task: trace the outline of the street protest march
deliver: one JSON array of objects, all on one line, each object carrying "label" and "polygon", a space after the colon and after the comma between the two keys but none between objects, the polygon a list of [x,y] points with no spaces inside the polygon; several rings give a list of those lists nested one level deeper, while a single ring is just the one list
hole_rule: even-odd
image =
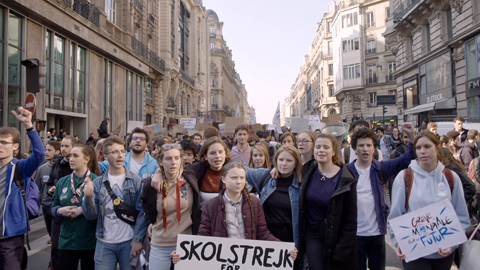
[{"label": "street protest march", "polygon": [[389,221],[402,251],[406,256],[405,262],[413,261],[417,259],[437,252],[439,248],[447,248],[464,243],[467,239],[454,209],[451,203],[448,198],[420,209],[410,212]]},{"label": "street protest march", "polygon": [[177,242],[176,253],[181,256],[180,260],[175,266],[175,270],[189,270],[193,269],[200,270],[258,270],[267,268],[270,269],[293,269],[293,260],[290,256],[289,251],[294,249],[294,243],[270,241],[251,240],[201,236],[187,235],[179,234]]}]

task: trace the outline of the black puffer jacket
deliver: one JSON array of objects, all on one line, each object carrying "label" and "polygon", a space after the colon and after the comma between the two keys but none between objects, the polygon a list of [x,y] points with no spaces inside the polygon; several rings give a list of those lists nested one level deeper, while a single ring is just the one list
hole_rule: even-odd
[{"label": "black puffer jacket", "polygon": [[[349,270],[358,268],[356,233],[357,231],[357,198],[356,187],[357,181],[352,172],[343,164],[340,182],[329,202],[326,222],[326,239],[324,244],[325,252],[323,255],[326,263],[326,269],[336,270],[341,269]],[[317,162],[310,162],[308,167],[304,172],[302,179],[302,184],[300,198],[300,207],[301,211],[300,218],[300,243],[299,258],[305,253],[305,239],[306,235],[307,219],[305,195],[309,179],[318,168]]]},{"label": "black puffer jacket", "polygon": [[[155,224],[157,217],[157,197],[159,193],[151,185],[151,176],[142,180],[144,185],[141,197],[142,204],[145,214],[146,224]],[[184,170],[182,175],[186,181],[190,184],[193,194],[193,201],[191,219],[192,217],[192,234],[197,235],[201,219],[200,207],[199,190],[196,177],[194,172]]]}]

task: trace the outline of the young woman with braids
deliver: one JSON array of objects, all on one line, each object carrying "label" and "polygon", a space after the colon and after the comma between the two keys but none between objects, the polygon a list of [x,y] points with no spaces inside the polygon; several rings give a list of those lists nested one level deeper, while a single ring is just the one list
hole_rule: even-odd
[{"label": "young woman with braids", "polygon": [[158,172],[161,176],[163,180],[159,193],[151,184],[152,178],[144,178],[144,188],[142,194],[142,204],[144,209],[146,221],[149,225],[148,232],[151,237],[151,245],[149,267],[156,270],[169,270],[171,265],[171,253],[175,248],[178,234],[197,234],[200,222],[199,199],[199,189],[197,183],[197,179],[194,172],[184,169],[183,164],[181,144],[174,144],[168,143],[162,145],[157,157],[159,167]]},{"label": "young woman with braids", "polygon": [[[276,237],[271,234],[267,228],[263,211],[260,202],[254,195],[249,193],[246,187],[246,171],[242,164],[237,162],[232,162],[224,166],[221,175],[221,182],[219,195],[205,204],[202,214],[202,218],[198,235],[242,239],[266,240],[271,241],[279,241]],[[297,252],[297,249],[290,251],[290,256],[295,260]],[[174,262],[178,261],[180,257],[177,253],[172,253]],[[224,184],[226,189],[222,189]]]},{"label": "young woman with braids", "polygon": [[62,178],[57,183],[51,207],[52,215],[57,219],[62,219],[59,241],[59,269],[77,269],[79,261],[81,261],[81,270],[94,269],[94,255],[96,243],[96,220],[88,220],[83,216],[83,212],[81,207],[84,196],[83,189],[88,177],[92,180],[96,179],[100,172],[94,148],[92,146],[77,144],[71,149],[69,163],[73,173]]},{"label": "young woman with braids", "polygon": [[[200,162],[185,166],[185,170],[190,170],[195,172],[195,176],[198,180],[199,193],[200,197],[200,209],[203,209],[204,204],[209,200],[216,197],[218,194],[220,184],[221,172],[224,165],[232,158],[232,154],[223,141],[218,137],[211,137],[204,142],[198,155]],[[154,187],[159,193],[164,179],[160,173],[156,172],[152,178],[151,186]]]}]

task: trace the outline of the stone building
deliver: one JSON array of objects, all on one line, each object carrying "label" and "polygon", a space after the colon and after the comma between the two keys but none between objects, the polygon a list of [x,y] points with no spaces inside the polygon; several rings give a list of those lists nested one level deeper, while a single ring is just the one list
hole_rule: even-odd
[{"label": "stone building", "polygon": [[390,13],[390,1],[382,0],[366,0],[362,1],[336,1],[336,11],[332,19],[333,43],[334,50],[333,54],[335,85],[335,95],[338,101],[342,119],[350,122],[357,118],[362,118],[380,124],[384,118],[386,124],[398,122],[395,111],[396,105],[395,97],[396,93],[395,82],[393,75],[396,68],[395,58],[385,43],[383,35],[386,29],[386,23]]},{"label": "stone building", "polygon": [[471,0],[436,1],[420,0],[411,0],[407,1],[391,0],[392,12],[388,22],[388,27],[385,33],[386,43],[396,57],[397,69],[395,73],[398,105],[397,113],[402,121],[410,121],[417,125],[424,121],[452,121],[455,116],[462,116],[469,122],[478,122],[480,118],[480,109],[479,105],[480,91],[480,2]]},{"label": "stone building", "polygon": [[207,106],[208,109],[204,111],[205,114],[214,116],[217,122],[223,122],[226,117],[236,117],[238,111],[238,117],[244,117],[246,123],[250,123],[253,116],[253,112],[247,101],[247,92],[245,86],[242,81],[239,74],[235,69],[235,63],[232,58],[232,52],[227,45],[222,35],[223,27],[223,22],[220,22],[217,14],[212,10],[208,10],[206,21],[208,29],[210,56],[209,76],[210,80],[209,86],[210,92],[208,95]]}]

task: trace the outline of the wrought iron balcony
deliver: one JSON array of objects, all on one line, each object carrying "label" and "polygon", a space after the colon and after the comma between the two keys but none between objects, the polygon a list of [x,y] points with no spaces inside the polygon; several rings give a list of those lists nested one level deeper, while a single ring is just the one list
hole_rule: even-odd
[{"label": "wrought iron balcony", "polygon": [[166,69],[165,68],[165,61],[162,59],[152,51],[146,46],[135,38],[136,37],[132,37],[132,48],[134,52],[140,55],[145,58],[149,62],[158,68],[162,70]]},{"label": "wrought iron balcony", "polygon": [[86,0],[58,0],[56,1],[60,3],[71,9],[98,27],[100,26],[100,19],[99,21],[100,12],[98,8],[91,4]]},{"label": "wrought iron balcony", "polygon": [[386,81],[385,79],[386,82],[395,81],[394,75],[392,74],[386,76]]},{"label": "wrought iron balcony", "polygon": [[183,72],[185,71],[180,71],[181,75],[181,78],[188,83],[193,86],[194,86],[194,80],[189,76],[185,73]]},{"label": "wrought iron balcony", "polygon": [[419,3],[425,1],[423,0],[405,0],[403,1],[402,1],[398,8],[393,12],[393,18],[396,19],[400,19],[415,6]]},{"label": "wrought iron balcony", "polygon": [[140,2],[139,0],[135,0],[135,7],[138,8],[142,13],[143,11],[143,6]]},{"label": "wrought iron balcony", "polygon": [[216,48],[212,48],[211,51],[211,53],[221,54],[225,55],[225,50],[223,49]]},{"label": "wrought iron balcony", "polygon": [[378,81],[376,76],[371,76],[373,77],[370,77],[366,79],[366,83],[367,85],[370,84],[376,84]]}]

